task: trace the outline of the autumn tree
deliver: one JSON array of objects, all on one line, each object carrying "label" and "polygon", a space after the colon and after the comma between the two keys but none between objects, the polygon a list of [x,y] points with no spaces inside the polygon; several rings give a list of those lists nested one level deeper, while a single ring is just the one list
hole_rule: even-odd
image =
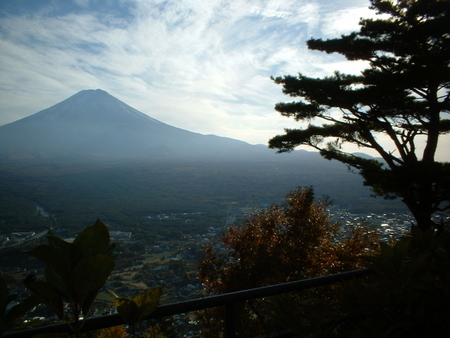
[{"label": "autumn tree", "polygon": [[[328,204],[327,200],[315,201],[313,188],[300,188],[287,194],[285,204],[275,205],[256,213],[242,225],[230,227],[221,237],[221,246],[207,246],[206,257],[198,266],[198,276],[209,294],[220,294],[245,289],[280,283],[350,270],[359,267],[361,254],[368,254],[377,244],[377,236],[367,228],[358,225],[345,231],[340,223],[331,220],[327,210]],[[268,317],[267,303],[252,303],[250,309],[242,307],[239,315],[241,336],[246,338],[246,334],[255,334],[260,326],[253,312],[258,311],[258,318]],[[220,330],[220,324],[217,319],[222,315],[213,309],[203,315],[205,327],[204,333],[211,332],[211,336],[217,337]],[[326,308],[323,298],[319,303]],[[300,321],[301,315],[294,320]],[[310,297],[309,304],[313,303]],[[302,318],[307,318],[304,313]]]},{"label": "autumn tree", "polygon": [[[366,185],[371,186],[375,194],[389,198],[400,197],[414,216],[419,228],[423,230],[439,226],[432,221],[433,212],[450,209],[450,164],[437,161],[435,156],[440,137],[450,131],[449,109],[450,57],[450,0],[371,0],[371,8],[384,16],[378,19],[361,19],[359,31],[330,40],[312,39],[307,42],[309,49],[344,55],[349,61],[364,61],[369,66],[358,75],[350,75],[337,72],[325,78],[314,78],[303,75],[278,77],[273,80],[283,86],[283,92],[292,97],[299,97],[299,101],[277,104],[275,109],[283,115],[310,124],[305,128],[285,130],[285,134],[274,137],[269,142],[269,147],[276,148],[281,152],[289,151],[300,145],[310,146],[320,151],[321,155],[327,159],[340,161],[359,172],[363,177]],[[345,150],[346,143],[375,151],[381,156],[381,160],[363,158]],[[426,144],[422,150],[421,143]]]}]

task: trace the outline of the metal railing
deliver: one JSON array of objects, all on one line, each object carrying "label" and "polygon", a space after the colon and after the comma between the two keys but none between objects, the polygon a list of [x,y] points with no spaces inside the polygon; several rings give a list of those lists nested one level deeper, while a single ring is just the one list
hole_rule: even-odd
[{"label": "metal railing", "polygon": [[[255,299],[287,293],[322,286],[333,284],[340,281],[363,277],[373,272],[369,269],[361,269],[335,274],[307,279],[240,291],[198,299],[165,305],[160,305],[150,316],[144,319],[153,319],[196,311],[202,310],[215,307],[225,306],[225,338],[235,338],[235,304]],[[86,332],[126,324],[118,314],[99,317],[91,318],[86,320],[81,332]],[[64,323],[11,333],[2,335],[5,338],[27,338],[38,334],[60,332],[72,333],[70,326]]]}]

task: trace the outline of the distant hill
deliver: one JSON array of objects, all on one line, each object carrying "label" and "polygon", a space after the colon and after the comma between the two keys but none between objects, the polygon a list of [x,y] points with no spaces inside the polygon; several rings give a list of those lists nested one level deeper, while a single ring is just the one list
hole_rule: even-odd
[{"label": "distant hill", "polygon": [[25,118],[0,127],[0,158],[5,160],[24,159],[36,159],[69,160],[94,158],[98,159],[177,158],[231,158],[274,154],[263,146],[254,146],[238,140],[212,135],[202,135],[168,125],[138,111],[102,90],[84,90],[53,106]]}]

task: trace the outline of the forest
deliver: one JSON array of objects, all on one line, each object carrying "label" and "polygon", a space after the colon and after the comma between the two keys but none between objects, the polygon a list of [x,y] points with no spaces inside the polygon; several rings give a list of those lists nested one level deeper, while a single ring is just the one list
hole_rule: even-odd
[{"label": "forest", "polygon": [[150,162],[67,164],[51,164],[47,165],[21,164],[3,165],[0,171],[0,181],[3,188],[0,192],[0,205],[3,225],[2,232],[11,229],[28,229],[43,225],[43,220],[36,216],[36,203],[54,216],[59,227],[78,231],[80,226],[89,224],[97,218],[114,225],[120,230],[137,228],[155,230],[161,223],[144,217],[154,214],[202,212],[202,218],[186,226],[174,221],[165,222],[164,227],[177,229],[187,233],[222,224],[225,217],[236,212],[236,208],[258,208],[280,202],[288,191],[297,186],[313,186],[318,196],[328,195],[334,202],[333,206],[356,213],[396,211],[404,211],[402,204],[370,197],[370,190],[362,185],[360,177],[348,171],[346,167],[338,163],[324,161],[316,154],[315,160],[302,162],[287,155],[279,162],[247,163],[243,161],[229,162],[182,162],[154,163]]}]

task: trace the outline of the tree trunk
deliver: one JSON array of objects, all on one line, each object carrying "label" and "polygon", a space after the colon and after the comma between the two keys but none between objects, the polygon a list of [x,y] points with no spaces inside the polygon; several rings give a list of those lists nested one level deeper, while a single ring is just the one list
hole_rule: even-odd
[{"label": "tree trunk", "polygon": [[[436,224],[432,220],[432,215],[433,213],[431,207],[431,200],[425,196],[429,194],[420,194],[419,201],[413,198],[404,197],[403,201],[406,205],[413,215],[416,221],[416,225],[424,232],[431,228],[435,228]],[[432,189],[425,189],[428,190]]]}]

